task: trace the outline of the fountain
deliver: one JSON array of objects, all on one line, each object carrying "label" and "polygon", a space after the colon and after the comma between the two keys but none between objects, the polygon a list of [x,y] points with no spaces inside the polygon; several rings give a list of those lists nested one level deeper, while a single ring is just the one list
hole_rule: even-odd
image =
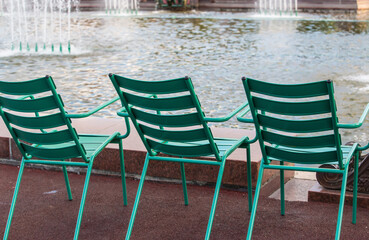
[{"label": "fountain", "polygon": [[137,15],[139,7],[139,0],[105,0],[105,10],[106,14],[125,14],[123,13],[131,14],[135,13]]},{"label": "fountain", "polygon": [[8,17],[10,22],[11,48],[13,50],[19,49],[19,51],[29,51],[40,52],[39,44],[45,52],[48,48],[52,52],[56,51],[55,48],[59,47],[59,52],[63,53],[63,44],[66,45],[68,52],[71,52],[70,32],[71,18],[71,9],[77,9],[79,1],[73,0],[0,0],[1,3],[0,8],[4,17]]},{"label": "fountain", "polygon": [[258,0],[258,9],[260,14],[269,15],[279,16],[286,15],[291,15],[291,16],[295,14],[297,17],[297,13],[298,5],[297,0]]}]

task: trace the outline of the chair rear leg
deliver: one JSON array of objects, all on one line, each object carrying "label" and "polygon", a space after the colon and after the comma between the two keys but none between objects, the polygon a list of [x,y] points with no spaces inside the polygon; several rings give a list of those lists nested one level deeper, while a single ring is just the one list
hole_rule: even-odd
[{"label": "chair rear leg", "polygon": [[184,198],[184,203],[186,207],[188,204],[188,197],[187,190],[186,181],[185,172],[184,163],[182,162],[180,163],[180,167],[181,173],[182,183]]},{"label": "chair rear leg", "polygon": [[75,230],[74,239],[75,240],[77,240],[79,235],[80,227],[82,219],[82,216],[84,208],[86,198],[89,182],[90,177],[92,169],[93,161],[92,159],[88,167],[86,174],[84,186],[82,195],[81,200],[78,216]]},{"label": "chair rear leg", "polygon": [[342,179],[341,193],[340,200],[338,216],[337,221],[336,232],[335,239],[338,240],[340,239],[341,227],[342,223],[342,219],[344,207],[345,198],[346,188],[347,179],[348,169],[348,165],[347,165],[344,171]]},{"label": "chair rear leg", "polygon": [[[280,193],[281,209],[281,215],[284,216],[285,214],[285,195],[284,178],[284,170],[280,170]],[[284,165],[284,162],[282,161],[281,160],[280,165]]]},{"label": "chair rear leg", "polygon": [[250,144],[248,144],[246,149],[247,155],[247,179],[248,197],[248,207],[250,213],[252,209],[252,184],[251,167],[251,163],[250,148]]},{"label": "chair rear leg", "polygon": [[24,168],[24,160],[22,157],[22,159],[19,171],[15,188],[14,192],[10,209],[7,222],[6,227],[4,234],[3,240],[7,240],[9,233],[10,228],[13,215],[16,202],[22,177]]},{"label": "chair rear leg", "polygon": [[255,218],[258,201],[260,193],[261,186],[263,174],[264,168],[263,162],[261,162],[258,178],[256,188],[255,190],[254,201],[252,208],[251,215],[250,217],[248,230],[247,237],[246,239],[249,240],[251,239],[252,235]]},{"label": "chair rear leg", "polygon": [[140,197],[142,190],[146,174],[149,162],[149,155],[147,155],[145,161],[142,173],[135,200],[128,228],[125,240],[129,240],[130,238],[133,227],[134,222]]},{"label": "chair rear leg", "polygon": [[119,142],[120,160],[120,164],[121,176],[122,186],[123,200],[124,206],[127,206],[127,198],[126,181],[125,172],[124,157],[123,148],[122,139],[120,139]]},{"label": "chair rear leg", "polygon": [[358,174],[359,152],[357,152],[355,153],[354,166],[354,176],[353,193],[353,204],[352,209],[353,207],[352,219],[352,223],[355,224],[356,224],[357,206],[357,200],[358,182]]},{"label": "chair rear leg", "polygon": [[67,188],[68,198],[70,201],[73,200],[72,194],[71,191],[70,184],[67,171],[66,166],[62,166],[64,176],[66,187]]},{"label": "chair rear leg", "polygon": [[208,240],[210,237],[212,226],[216,208],[217,203],[220,189],[221,183],[225,165],[226,160],[224,159],[221,164],[219,170],[216,185],[213,200],[209,218],[208,223],[207,229],[205,237],[205,240]]}]

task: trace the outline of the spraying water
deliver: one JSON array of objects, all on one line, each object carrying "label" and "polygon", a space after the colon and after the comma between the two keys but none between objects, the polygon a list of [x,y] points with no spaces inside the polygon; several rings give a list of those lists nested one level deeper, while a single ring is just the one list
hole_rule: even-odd
[{"label": "spraying water", "polygon": [[135,14],[137,15],[139,7],[139,1],[137,0],[105,0],[105,12],[108,14],[117,14],[126,13]]},{"label": "spraying water", "polygon": [[[73,0],[0,0],[0,8],[6,12],[4,16],[9,17],[11,40],[11,49],[15,51],[15,44],[19,44],[19,51],[31,51],[39,52],[40,50],[53,52],[57,51],[54,46],[59,46],[59,53],[66,49],[70,52],[71,50],[71,29],[71,11],[78,8],[79,1]],[[41,43],[42,47],[38,48]],[[66,48],[62,48],[64,44]]]},{"label": "spraying water", "polygon": [[260,14],[269,15],[276,15],[274,16],[281,15],[279,16],[286,15],[296,15],[297,17],[298,4],[297,0],[291,1],[293,0],[258,0],[258,6],[259,12]]}]

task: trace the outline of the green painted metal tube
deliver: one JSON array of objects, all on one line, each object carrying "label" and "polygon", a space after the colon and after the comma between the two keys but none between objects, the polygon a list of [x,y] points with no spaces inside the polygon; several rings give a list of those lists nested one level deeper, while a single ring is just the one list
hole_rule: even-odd
[{"label": "green painted metal tube", "polygon": [[205,240],[208,240],[210,237],[211,231],[215,213],[217,203],[220,189],[221,184],[226,160],[224,158],[220,166],[217,179],[214,195],[212,205],[208,222],[207,229],[205,237]]},{"label": "green painted metal tube", "polygon": [[260,193],[261,184],[263,175],[264,168],[264,164],[265,163],[261,162],[257,183],[255,191],[254,202],[252,208],[249,224],[247,235],[247,240],[251,240],[253,229],[255,218],[257,206]]},{"label": "green painted metal tube", "polygon": [[115,102],[119,99],[119,96],[116,97],[102,104],[94,109],[93,109],[86,113],[78,114],[66,114],[66,117],[73,118],[84,118],[89,116],[97,112],[106,107]]},{"label": "green painted metal tube", "polygon": [[300,167],[288,166],[282,165],[284,166],[272,165],[265,165],[264,168],[267,169],[276,169],[281,170],[281,169],[286,170],[301,171],[305,171],[320,172],[335,173],[341,174],[345,171],[344,170],[334,169],[318,168]]},{"label": "green painted metal tube", "polygon": [[357,208],[357,200],[358,182],[358,175],[359,157],[359,152],[357,152],[355,153],[354,166],[354,175],[353,192],[353,200],[352,207],[353,205],[352,222],[354,224],[356,224]]},{"label": "green painted metal tube", "polygon": [[83,191],[81,199],[81,201],[78,216],[75,230],[74,239],[75,240],[77,240],[79,235],[80,227],[82,219],[82,216],[84,208],[86,198],[89,182],[90,177],[92,169],[93,160],[92,160],[89,165],[87,170],[86,175]]},{"label": "green painted metal tube", "polygon": [[233,111],[226,116],[225,117],[211,118],[205,118],[203,119],[207,122],[223,122],[227,121],[237,114],[238,113],[243,109],[248,106],[248,102],[246,102],[244,103],[238,107]]},{"label": "green painted metal tube", "polygon": [[[280,193],[281,209],[281,215],[284,216],[285,214],[285,196],[284,179],[284,171],[282,168],[280,171]],[[283,167],[284,163],[282,160],[280,163],[281,167],[282,165]]]},{"label": "green painted metal tube", "polygon": [[347,181],[348,165],[347,163],[343,175],[342,180],[341,191],[339,209],[337,221],[336,231],[335,240],[339,240],[340,238],[341,229],[342,221],[344,206],[345,197]]},{"label": "green painted metal tube", "polygon": [[71,191],[70,184],[67,171],[65,164],[63,167],[62,165],[64,177],[67,190],[68,196],[68,198],[70,201],[73,200],[72,194]]},{"label": "green painted metal tube", "polygon": [[131,235],[135,218],[137,211],[137,209],[143,186],[147,170],[150,159],[150,156],[147,154],[144,165],[142,173],[136,196],[134,205],[133,207],[131,216],[127,232],[125,240],[129,240]]},{"label": "green painted metal tube", "polygon": [[120,161],[120,165],[121,175],[122,186],[123,200],[124,206],[127,206],[127,193],[125,173],[124,158],[123,146],[122,139],[120,139],[119,142]]},{"label": "green painted metal tube", "polygon": [[11,224],[15,206],[18,194],[21,181],[23,173],[25,161],[22,159],[19,171],[15,188],[9,213],[5,231],[4,234],[3,240],[7,240],[8,237]]},{"label": "green painted metal tube", "polygon": [[215,165],[219,166],[223,163],[222,162],[209,160],[202,160],[179,158],[170,158],[162,157],[154,156],[156,157],[151,157],[150,160],[168,161],[174,162],[191,163],[200,164],[211,165]]},{"label": "green painted metal tube", "polygon": [[353,124],[342,124],[338,123],[337,126],[340,128],[346,128],[350,129],[357,128],[361,127],[366,117],[369,112],[369,104],[367,104],[366,107],[363,112],[358,122]]},{"label": "green painted metal tube", "polygon": [[248,207],[250,213],[252,209],[252,183],[251,166],[250,145],[248,145],[246,149],[247,159],[247,179],[248,197]]},{"label": "green painted metal tube", "polygon": [[53,165],[70,166],[79,166],[88,167],[89,165],[88,163],[80,162],[73,162],[55,161],[37,160],[24,160],[26,164],[27,163],[40,164]]},{"label": "green painted metal tube", "polygon": [[180,163],[180,167],[181,173],[182,183],[184,198],[184,202],[185,206],[188,206],[189,202],[188,204],[188,196],[186,183],[185,170],[184,163],[182,162]]}]

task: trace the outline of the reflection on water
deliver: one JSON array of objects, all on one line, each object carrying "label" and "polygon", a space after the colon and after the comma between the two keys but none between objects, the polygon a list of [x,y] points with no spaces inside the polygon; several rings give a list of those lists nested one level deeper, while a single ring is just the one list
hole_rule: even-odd
[{"label": "reflection on water", "polygon": [[[331,79],[335,82],[337,101],[341,122],[359,119],[361,113],[369,99],[369,49],[368,40],[369,18],[361,16],[359,21],[356,15],[342,16],[324,15],[307,15],[301,14],[297,17],[285,18],[256,17],[251,13],[168,13],[164,12],[142,13],[137,16],[110,16],[92,12],[73,16],[72,41],[77,52],[73,54],[42,54],[38,55],[21,53],[7,54],[2,53],[9,51],[6,18],[0,17],[0,28],[5,30],[0,32],[0,79],[13,81],[36,78],[47,74],[53,76],[70,112],[85,111],[115,96],[113,88],[107,76],[111,72],[132,78],[154,80],[182,77],[187,75],[191,77],[203,106],[208,116],[217,116],[225,114],[245,100],[245,96],[241,82],[242,76],[268,81],[284,83],[295,83]],[[344,134],[344,141],[355,139],[364,142],[368,139],[365,134],[369,128],[369,124],[362,130]],[[100,116],[115,117],[115,111],[119,108],[118,104],[102,112]],[[232,127],[249,127],[233,121]]]}]

